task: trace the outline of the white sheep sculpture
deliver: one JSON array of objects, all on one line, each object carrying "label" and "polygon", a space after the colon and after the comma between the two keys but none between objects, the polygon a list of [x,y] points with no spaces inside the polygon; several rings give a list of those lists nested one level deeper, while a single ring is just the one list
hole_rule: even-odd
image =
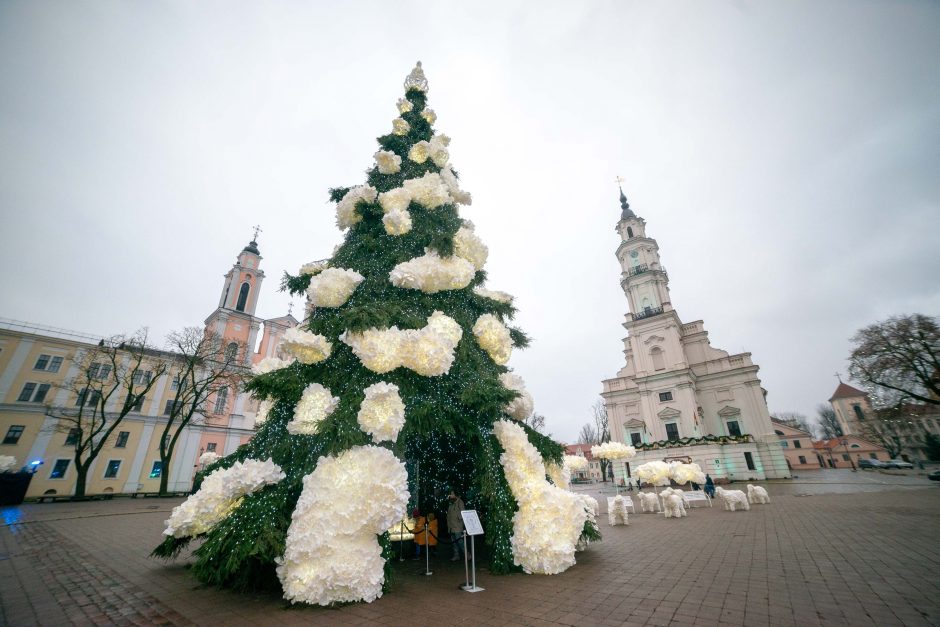
[{"label": "white sheep sculpture", "polygon": [[770,504],[770,498],[766,488],[749,484],[747,486],[747,498],[750,503],[765,504]]},{"label": "white sheep sculpture", "polygon": [[749,511],[750,505],[744,492],[740,490],[726,490],[718,486],[715,493],[718,499],[722,501],[725,510],[734,512],[739,507],[744,510]]},{"label": "white sheep sculpture", "polygon": [[661,511],[658,494],[650,492],[640,492],[639,496],[642,512],[654,512]]},{"label": "white sheep sculpture", "polygon": [[612,499],[608,514],[610,526],[625,525],[629,525],[628,519],[628,515],[625,504],[625,499],[620,495],[618,495]]}]

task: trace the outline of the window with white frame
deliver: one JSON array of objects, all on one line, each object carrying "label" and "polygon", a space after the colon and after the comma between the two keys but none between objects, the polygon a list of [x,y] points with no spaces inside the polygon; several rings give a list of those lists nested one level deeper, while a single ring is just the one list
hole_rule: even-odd
[{"label": "window with white frame", "polygon": [[18,402],[42,403],[45,399],[48,393],[51,388],[51,384],[31,382],[26,382],[17,399]]},{"label": "window with white frame", "polygon": [[145,385],[149,384],[152,378],[152,371],[146,370],[136,370],[133,374],[133,383],[136,385]]},{"label": "window with white frame", "polygon": [[97,379],[102,380],[108,377],[111,371],[112,366],[108,364],[99,363],[95,362],[89,367],[88,376],[91,379]]},{"label": "window with white frame", "polygon": [[50,474],[49,479],[64,479],[65,477],[71,460],[67,459],[57,459],[54,464]]},{"label": "window with white frame", "polygon": [[14,445],[18,443],[25,429],[25,425],[11,425],[8,430],[2,442],[2,444]]},{"label": "window with white frame", "polygon": [[149,474],[149,478],[158,478],[162,475],[163,462],[160,460],[155,460],[152,465],[152,468]]},{"label": "window with white frame", "polygon": [[215,404],[213,413],[218,414],[224,413],[227,401],[228,391],[227,387],[222,387],[217,392]]},{"label": "window with white frame", "polygon": [[673,399],[673,395],[671,391],[667,391],[669,392],[663,392],[659,393],[659,398],[660,402],[665,402],[672,401]]},{"label": "window with white frame", "polygon": [[112,479],[117,477],[118,475],[122,460],[109,460],[105,469],[104,478],[107,479],[111,478]]},{"label": "window with white frame", "polygon": [[59,370],[63,361],[63,357],[59,356],[54,356],[47,354],[41,354],[37,359],[33,369],[34,370],[44,371],[52,373],[57,373]]}]

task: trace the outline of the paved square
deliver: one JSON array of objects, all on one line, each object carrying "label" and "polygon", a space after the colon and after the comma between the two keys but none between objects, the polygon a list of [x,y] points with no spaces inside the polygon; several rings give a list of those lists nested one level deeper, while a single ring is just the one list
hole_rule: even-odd
[{"label": "paved square", "polygon": [[736,513],[698,507],[682,520],[650,514],[631,514],[629,527],[607,527],[604,497],[599,521],[604,540],[578,555],[578,566],[558,576],[492,576],[481,570],[477,583],[487,590],[473,595],[457,590],[464,577],[463,563],[451,564],[445,551],[432,564],[433,576],[418,576],[419,562],[397,562],[394,590],[376,602],[331,609],[287,606],[279,597],[265,594],[245,595],[200,586],[186,571],[187,556],[168,564],[146,557],[160,538],[164,519],[180,499],[119,500],[107,502],[30,505],[2,510],[5,524],[0,530],[0,617],[5,625],[122,624],[152,625],[402,624],[543,625],[940,625],[940,486],[923,482],[889,491],[801,496],[794,484],[768,486],[774,502]]}]

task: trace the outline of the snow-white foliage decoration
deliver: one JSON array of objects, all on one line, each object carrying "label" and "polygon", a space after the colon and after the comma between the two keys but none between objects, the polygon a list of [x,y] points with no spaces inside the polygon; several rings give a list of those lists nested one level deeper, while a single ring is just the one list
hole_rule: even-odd
[{"label": "snow-white foliage decoration", "polygon": [[435,251],[427,249],[424,255],[396,265],[389,274],[392,285],[403,288],[420,290],[426,293],[435,293],[446,290],[461,289],[467,286],[473,279],[475,272],[473,264],[466,260],[456,256],[442,257]]},{"label": "snow-white foliage decoration", "polygon": [[307,294],[313,304],[318,307],[340,307],[346,302],[358,286],[364,279],[363,275],[353,270],[340,268],[327,268],[311,279],[307,290]]},{"label": "snow-white foliage decoration", "polygon": [[570,470],[562,464],[546,463],[546,473],[548,477],[555,486],[565,490],[568,490],[570,486]]},{"label": "snow-white foliage decoration", "polygon": [[371,602],[382,596],[385,563],[376,537],[404,517],[409,497],[405,465],[387,449],[374,446],[356,446],[334,457],[320,457],[315,470],[303,479],[303,485],[286,538],[285,554],[278,562],[277,572],[286,599],[294,603],[306,603],[326,606],[335,603],[364,601]]},{"label": "snow-white foliage decoration", "polygon": [[393,129],[393,134],[401,136],[406,135],[410,130],[410,125],[407,121],[402,118],[397,118],[392,121]]},{"label": "snow-white foliage decoration", "polygon": [[393,174],[400,171],[401,161],[401,157],[390,151],[380,150],[375,153],[374,157],[379,171],[381,174]]},{"label": "snow-white foliage decoration", "polygon": [[563,455],[563,462],[566,468],[573,472],[586,471],[589,467],[589,462],[585,457],[578,455]]},{"label": "snow-white foliage decoration", "polygon": [[670,470],[670,475],[672,480],[681,485],[686,483],[693,482],[704,485],[705,481],[705,474],[697,463],[678,463],[673,465]]},{"label": "snow-white foliage decoration", "polygon": [[448,165],[449,155],[447,148],[450,142],[450,138],[442,134],[438,134],[433,137],[429,144],[431,160],[439,167],[443,168]]},{"label": "snow-white foliage decoration", "polygon": [[403,330],[393,327],[384,330],[370,329],[360,332],[346,332],[339,339],[349,345],[365,367],[379,374],[389,372],[399,367],[406,367],[423,376],[439,376],[448,372],[454,360],[454,351],[462,336],[462,329],[456,321],[436,310],[428,319],[428,324],[424,328],[415,330]]},{"label": "snow-white foliage decoration", "polygon": [[521,376],[509,372],[503,373],[499,376],[500,381],[505,388],[518,392],[520,394],[504,407],[504,412],[513,418],[520,421],[524,421],[531,416],[534,410],[534,400],[531,394],[526,390],[525,383]]},{"label": "snow-white foliage decoration", "polygon": [[670,466],[666,462],[655,460],[643,464],[635,468],[634,472],[637,478],[642,482],[654,486],[668,486],[670,483]]},{"label": "snow-white foliage decoration", "polygon": [[388,213],[396,211],[407,211],[412,199],[411,193],[407,189],[399,187],[382,193],[378,195],[378,201],[384,212]]},{"label": "snow-white foliage decoration", "polygon": [[509,329],[493,314],[483,314],[477,320],[472,329],[479,345],[488,353],[496,364],[505,365],[509,360],[512,350],[512,342]]},{"label": "snow-white foliage decoration", "polygon": [[613,461],[632,459],[636,454],[636,449],[632,446],[623,444],[618,442],[611,441],[596,445],[591,447],[593,457],[600,459],[605,459]]},{"label": "snow-white foliage decoration", "polygon": [[406,98],[401,98],[396,103],[399,113],[403,114],[408,112],[413,109],[413,103]]},{"label": "snow-white foliage decoration", "polygon": [[317,433],[320,423],[334,411],[339,402],[339,398],[333,396],[329,389],[318,383],[312,383],[305,388],[295,409],[293,418],[287,425],[287,431],[294,435],[311,435]]},{"label": "snow-white foliage decoration", "polygon": [[440,175],[432,172],[428,172],[422,177],[405,180],[402,187],[409,192],[413,201],[429,209],[433,209],[439,207],[452,201],[448,187]]},{"label": "snow-white foliage decoration", "polygon": [[447,167],[443,167],[440,173],[441,178],[447,187],[451,197],[455,203],[468,206],[472,205],[472,197],[470,193],[462,190],[459,185],[459,181],[449,165]]},{"label": "snow-white foliage decoration", "polygon": [[0,458],[0,472],[7,472],[12,470],[16,465],[16,459],[14,456],[2,455]]},{"label": "snow-white foliage decoration", "polygon": [[471,262],[477,271],[482,270],[488,258],[488,248],[474,232],[474,225],[468,221],[464,221],[463,225],[459,228],[455,235],[453,240],[454,246],[454,254],[459,257]]},{"label": "snow-white foliage decoration", "polygon": [[263,359],[256,364],[253,365],[251,369],[253,374],[260,375],[290,366],[294,361],[293,359],[287,360],[274,357],[269,357]]},{"label": "snow-white foliage decoration", "polygon": [[385,230],[389,235],[398,236],[406,234],[412,229],[412,222],[410,214],[407,210],[400,210],[396,209],[388,212],[384,215],[382,220]]},{"label": "snow-white foliage decoration", "polygon": [[511,540],[514,562],[527,573],[558,574],[575,564],[575,549],[587,519],[587,513],[580,499],[570,492],[550,484],[546,479],[546,469],[538,452],[529,442],[524,430],[515,422],[501,420],[494,423],[494,433],[504,450],[500,459],[510,489],[519,507],[513,518],[513,533]]},{"label": "snow-white foliage decoration", "polygon": [[408,155],[409,160],[418,163],[424,163],[430,155],[431,147],[429,141],[422,140],[415,143],[410,149]]},{"label": "snow-white foliage decoration", "polygon": [[370,434],[375,442],[389,441],[394,442],[405,422],[405,406],[399,394],[399,389],[397,385],[384,382],[379,382],[368,387],[364,390],[365,398],[361,405],[357,417],[358,423],[364,432]]},{"label": "snow-white foliage decoration", "polygon": [[180,538],[204,534],[231,513],[239,503],[241,498],[266,486],[280,482],[286,475],[270,458],[265,461],[253,460],[237,462],[227,469],[219,469],[209,474],[203,481],[199,490],[180,505],[174,508],[166,524],[164,535]]},{"label": "snow-white foliage decoration", "polygon": [[264,399],[259,402],[258,410],[257,410],[255,418],[255,426],[258,426],[267,421],[275,404],[275,400],[271,399]]},{"label": "snow-white foliage decoration", "polygon": [[326,260],[321,260],[317,261],[313,261],[303,265],[298,271],[298,275],[313,275],[317,274],[328,267],[329,262]]},{"label": "snow-white foliage decoration", "polygon": [[502,291],[494,291],[486,289],[480,286],[473,287],[473,293],[481,297],[490,299],[502,303],[511,304],[514,298],[512,295]]},{"label": "snow-white foliage decoration", "polygon": [[280,342],[279,347],[284,354],[295,357],[300,362],[306,364],[317,363],[326,359],[331,354],[332,345],[325,336],[302,330],[298,327],[292,327],[285,332]]},{"label": "snow-white foliage decoration", "polygon": [[198,464],[202,466],[207,466],[212,464],[221,458],[218,454],[212,451],[207,451],[201,455],[198,459]]},{"label": "snow-white foliage decoration", "polygon": [[369,185],[362,185],[351,188],[337,205],[336,210],[337,220],[337,224],[340,229],[344,230],[352,226],[363,219],[355,207],[359,201],[374,202],[377,197],[377,190],[373,187]]},{"label": "snow-white foliage decoration", "polygon": [[428,123],[432,125],[436,122],[437,118],[436,114],[433,110],[429,108],[425,108],[421,113],[421,117],[425,119]]}]

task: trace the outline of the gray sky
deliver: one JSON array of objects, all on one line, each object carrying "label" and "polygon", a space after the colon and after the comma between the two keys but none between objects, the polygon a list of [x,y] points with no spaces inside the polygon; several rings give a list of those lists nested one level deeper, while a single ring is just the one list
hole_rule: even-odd
[{"label": "gray sky", "polygon": [[284,315],[289,299],[276,290],[282,271],[329,255],[340,236],[326,189],[363,182],[378,136],[389,131],[404,78],[418,58],[425,63],[438,130],[452,136],[451,157],[475,203],[464,211],[490,248],[489,287],[517,295],[518,322],[536,341],[509,363],[525,378],[555,437],[571,440],[588,417],[602,381],[621,368],[626,300],[620,289],[614,225],[620,215],[614,176],[622,175],[632,208],[645,219],[669,271],[673,304],[683,321],[704,320],[714,347],[753,353],[772,411],[811,412],[833,392],[855,329],[895,313],[940,313],[940,2],[803,2],[243,2],[3,2],[0,6],[0,208],[4,232],[1,316],[107,335],[147,326],[159,343],[169,330],[200,323],[216,306],[225,273],[258,222],[266,280],[258,315]]}]

